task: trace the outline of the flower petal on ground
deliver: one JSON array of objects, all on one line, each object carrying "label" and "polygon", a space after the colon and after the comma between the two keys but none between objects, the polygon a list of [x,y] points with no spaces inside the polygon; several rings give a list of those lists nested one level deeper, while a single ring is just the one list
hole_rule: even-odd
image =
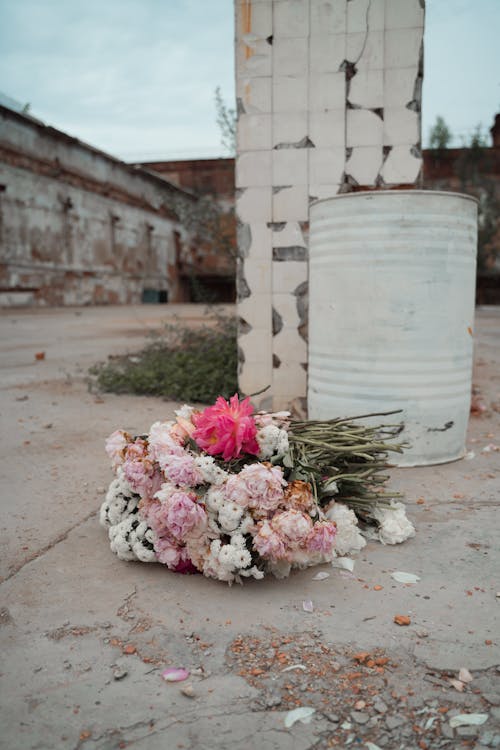
[{"label": "flower petal on ground", "polygon": [[420,581],[420,577],[414,574],[401,571],[396,571],[391,574],[391,577],[398,582],[405,583],[416,583]]},{"label": "flower petal on ground", "polygon": [[331,575],[328,573],[323,571],[319,571],[312,579],[314,581],[320,581],[325,579],[329,577]]},{"label": "flower petal on ground", "polygon": [[453,717],[449,720],[449,724],[451,728],[455,728],[461,726],[467,726],[482,725],[487,721],[489,714],[471,713],[473,714],[461,714]]},{"label": "flower petal on ground", "polygon": [[315,711],[315,709],[311,707],[299,707],[288,712],[285,717],[284,722],[286,728],[290,728],[298,721],[305,724],[309,724]]},{"label": "flower petal on ground", "polygon": [[337,557],[331,562],[332,567],[346,570],[352,572],[354,568],[355,561],[351,558],[347,557]]},{"label": "flower petal on ground", "polygon": [[183,668],[168,668],[163,671],[161,675],[164,680],[168,682],[176,682],[186,680],[189,676],[189,671]]}]

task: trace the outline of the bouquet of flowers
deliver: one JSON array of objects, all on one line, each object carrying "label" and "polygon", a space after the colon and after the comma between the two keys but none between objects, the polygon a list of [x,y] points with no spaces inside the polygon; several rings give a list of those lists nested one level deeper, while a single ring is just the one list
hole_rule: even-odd
[{"label": "bouquet of flowers", "polygon": [[112,433],[105,443],[115,474],[100,510],[100,521],[108,530],[112,550],[120,559],[162,563],[175,572],[197,572],[230,583],[249,577],[262,578],[267,572],[285,578],[293,567],[304,567],[326,562],[362,548],[366,543],[362,530],[369,525],[383,543],[395,544],[416,533],[406,517],[404,505],[382,489],[388,477],[383,474],[389,451],[401,451],[401,446],[384,442],[386,437],[397,435],[398,426],[371,428],[352,420],[293,421],[288,412],[255,413],[248,397],[242,401],[236,394],[228,401],[219,396],[215,404],[199,412],[188,405],[177,411],[175,420],[153,423],[148,434],[134,437],[120,429]]}]

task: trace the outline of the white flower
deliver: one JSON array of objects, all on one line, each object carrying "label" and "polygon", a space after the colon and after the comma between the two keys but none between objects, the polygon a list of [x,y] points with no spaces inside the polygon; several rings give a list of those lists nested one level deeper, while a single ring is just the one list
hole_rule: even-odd
[{"label": "white flower", "polygon": [[175,415],[178,417],[188,420],[190,420],[193,413],[195,411],[194,408],[186,404],[185,404],[179,409],[174,411]]},{"label": "white flower", "polygon": [[287,451],[289,446],[288,433],[284,430],[273,424],[269,424],[261,428],[257,433],[256,438],[260,449],[259,458],[266,459],[274,455],[282,455]]},{"label": "white flower", "polygon": [[179,491],[179,488],[173,484],[169,482],[165,482],[161,484],[161,489],[156,492],[154,496],[157,499],[162,503],[168,501],[172,494]]},{"label": "white flower", "polygon": [[225,496],[223,491],[217,487],[211,487],[204,496],[204,500],[206,507],[208,511],[214,513],[219,513],[226,504]]},{"label": "white flower", "polygon": [[340,556],[345,556],[352,552],[358,552],[366,545],[366,541],[360,532],[358,525],[358,521],[354,511],[344,504],[336,502],[332,502],[328,507],[325,514],[328,520],[335,522],[337,526],[337,533],[335,539],[335,551]]},{"label": "white flower", "polygon": [[223,484],[229,475],[229,474],[217,465],[213,457],[209,456],[197,456],[194,461],[196,468],[200,471],[204,483],[219,486]]},{"label": "white flower", "polygon": [[136,516],[132,516],[109,528],[110,548],[120,559],[128,561],[139,560],[143,562],[152,562],[156,561],[156,557],[153,547],[153,539],[152,530],[148,527],[146,522],[138,520]]},{"label": "white flower", "polygon": [[378,537],[383,544],[398,544],[415,535],[415,529],[411,521],[407,518],[405,506],[403,503],[392,501],[390,508],[373,506],[370,510],[370,516],[379,523]]},{"label": "white flower", "polygon": [[100,524],[105,527],[114,526],[132,514],[136,514],[140,496],[134,492],[125,478],[122,469],[118,468],[117,477],[110,484],[105,499],[100,508]]},{"label": "white flower", "polygon": [[237,528],[245,510],[240,506],[234,503],[229,502],[225,502],[219,511],[218,516],[219,523],[223,530],[229,532],[233,531]]}]

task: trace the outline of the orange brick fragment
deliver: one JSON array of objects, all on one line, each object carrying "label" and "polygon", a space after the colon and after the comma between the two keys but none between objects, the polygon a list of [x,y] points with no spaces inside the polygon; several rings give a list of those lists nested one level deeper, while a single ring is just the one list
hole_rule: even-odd
[{"label": "orange brick fragment", "polygon": [[249,671],[250,676],[251,675],[256,676],[260,675],[264,673],[264,670],[258,668],[254,668]]},{"label": "orange brick fragment", "polygon": [[85,740],[91,737],[91,732],[87,730],[85,730],[80,733],[80,740],[84,741]]},{"label": "orange brick fragment", "polygon": [[411,621],[409,617],[405,615],[395,615],[394,620],[395,623],[400,626],[407,626],[411,624]]},{"label": "orange brick fragment", "polygon": [[493,641],[488,639],[486,640],[485,641],[485,645],[490,646],[491,646],[493,642],[491,642]]},{"label": "orange brick fragment", "polygon": [[136,653],[136,649],[137,650],[135,646],[131,644],[128,644],[123,647],[123,653],[130,655]]},{"label": "orange brick fragment", "polygon": [[373,589],[376,591],[378,591],[383,590],[383,586],[379,585],[375,585],[374,587],[373,585]]},{"label": "orange brick fragment", "polygon": [[361,663],[365,662],[371,655],[369,652],[359,652],[353,656],[353,659],[358,662]]},{"label": "orange brick fragment", "polygon": [[375,659],[375,664],[378,666],[383,666],[387,664],[389,660],[388,657],[380,657]]}]

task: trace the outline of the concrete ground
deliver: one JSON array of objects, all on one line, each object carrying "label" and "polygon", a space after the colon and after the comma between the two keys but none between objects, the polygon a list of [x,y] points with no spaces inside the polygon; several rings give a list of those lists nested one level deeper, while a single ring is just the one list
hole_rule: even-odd
[{"label": "concrete ground", "polygon": [[[197,323],[205,314],[195,306],[6,311],[0,314],[2,543],[0,602],[2,748],[90,750],[139,749],[307,750],[334,747],[391,748],[500,747],[499,521],[500,446],[500,308],[477,310],[475,384],[483,410],[471,418],[468,440],[468,459],[436,467],[391,470],[391,486],[406,493],[407,511],[417,528],[417,537],[395,548],[370,542],[358,557],[353,574],[321,565],[330,577],[315,581],[316,568],[298,572],[285,580],[252,581],[232,587],[196,576],[175,575],[162,566],[120,562],[109,550],[106,532],[98,525],[97,512],[111,475],[103,448],[104,437],[117,426],[140,434],[155,420],[170,417],[177,404],[149,398],[90,394],[84,380],[88,366],[108,355],[140,347],[149,328],[159,326],[166,313]],[[170,684],[161,679],[162,668],[182,665],[192,672],[187,682]],[[289,711],[301,706],[316,709],[309,723],[284,724]],[[390,575],[395,571],[415,572],[421,580],[414,584],[397,583]],[[451,684],[462,667],[470,671],[473,681]],[[480,713],[479,726],[454,717]],[[409,616],[411,625],[399,626],[393,622],[396,614]],[[314,612],[305,612],[302,603],[312,599]]]}]

